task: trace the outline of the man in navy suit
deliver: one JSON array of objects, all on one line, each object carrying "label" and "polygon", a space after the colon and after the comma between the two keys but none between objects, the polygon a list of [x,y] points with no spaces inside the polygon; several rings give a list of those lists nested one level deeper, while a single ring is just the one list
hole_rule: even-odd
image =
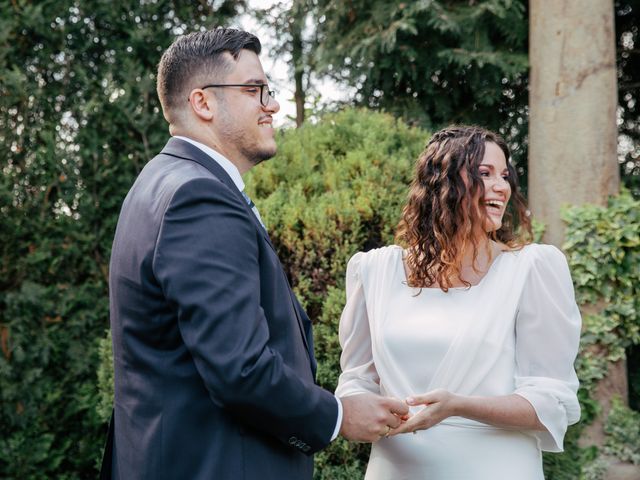
[{"label": "man in navy suit", "polygon": [[158,93],[172,136],[163,150],[145,166],[124,201],[114,240],[110,269],[111,326],[113,338],[115,378],[114,415],[103,466],[103,477],[118,479],[216,479],[312,479],[312,454],[328,445],[339,433],[351,440],[373,442],[399,425],[408,408],[400,401],[367,394],[340,399],[316,385],[311,323],[295,297],[254,204],[244,194],[241,174],[277,153],[271,116],[279,110],[258,57],[261,47],[259,40],[249,33],[231,29],[218,29],[179,37],[162,56],[158,72]]}]

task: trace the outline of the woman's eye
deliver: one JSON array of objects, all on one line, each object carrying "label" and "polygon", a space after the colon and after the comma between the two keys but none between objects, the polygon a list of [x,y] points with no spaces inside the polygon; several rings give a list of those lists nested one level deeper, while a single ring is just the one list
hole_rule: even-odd
[{"label": "woman's eye", "polygon": [[258,92],[258,89],[256,88],[251,88],[246,90],[247,92],[252,93],[254,94]]},{"label": "woman's eye", "polygon": [[487,171],[481,171],[479,172],[481,177],[487,177],[489,176],[489,172]]}]

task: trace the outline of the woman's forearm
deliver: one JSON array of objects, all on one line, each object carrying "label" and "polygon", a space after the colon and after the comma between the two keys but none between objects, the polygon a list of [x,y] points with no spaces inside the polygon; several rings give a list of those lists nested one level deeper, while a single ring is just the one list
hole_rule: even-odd
[{"label": "woman's forearm", "polygon": [[417,407],[425,406],[392,431],[389,435],[394,435],[428,429],[451,416],[458,416],[504,428],[546,431],[544,425],[540,422],[532,405],[524,398],[515,394],[504,396],[487,397],[458,395],[443,389],[437,389],[426,393],[409,397],[405,400],[409,406]]},{"label": "woman's forearm", "polygon": [[533,406],[524,398],[516,394],[491,397],[469,396],[455,395],[452,404],[453,415],[459,416],[500,427],[544,431],[545,427],[539,420]]}]

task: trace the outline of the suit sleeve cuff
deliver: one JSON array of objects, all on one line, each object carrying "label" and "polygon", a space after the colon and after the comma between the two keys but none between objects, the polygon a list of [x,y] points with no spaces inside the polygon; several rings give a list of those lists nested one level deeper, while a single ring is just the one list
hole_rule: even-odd
[{"label": "suit sleeve cuff", "polygon": [[340,431],[343,415],[343,408],[340,400],[336,395],[335,397],[338,407],[338,412],[336,424],[335,428],[330,441],[332,441],[336,439]]}]

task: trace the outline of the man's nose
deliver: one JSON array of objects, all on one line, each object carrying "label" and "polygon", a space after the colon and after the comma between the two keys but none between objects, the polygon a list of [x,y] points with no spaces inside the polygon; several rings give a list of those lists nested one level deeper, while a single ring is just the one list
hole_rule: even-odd
[{"label": "man's nose", "polygon": [[268,111],[266,112],[277,113],[280,109],[280,105],[276,98],[271,96],[267,105],[263,107],[263,110]]}]

